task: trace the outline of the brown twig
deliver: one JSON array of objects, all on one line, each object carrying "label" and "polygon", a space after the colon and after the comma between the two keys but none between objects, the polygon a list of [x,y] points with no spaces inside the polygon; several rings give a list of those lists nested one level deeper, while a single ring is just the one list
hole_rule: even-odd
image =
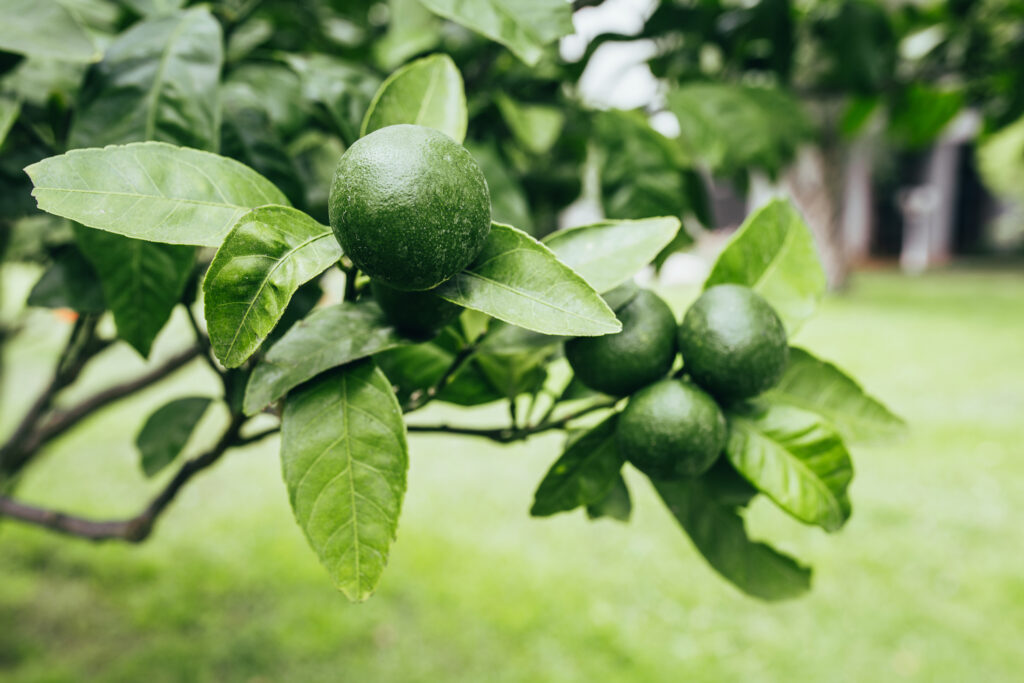
[{"label": "brown twig", "polygon": [[13,448],[5,454],[8,460],[4,464],[6,470],[12,473],[18,471],[40,447],[78,424],[81,420],[107,405],[149,386],[166,377],[190,362],[203,352],[200,346],[194,346],[175,355],[143,375],[101,391],[72,407],[54,414],[40,426],[22,439],[20,445],[12,443]]},{"label": "brown twig", "polygon": [[0,515],[69,535],[75,536],[93,541],[120,540],[136,544],[149,537],[159,516],[167,508],[187,482],[198,473],[215,463],[230,448],[246,445],[269,434],[270,430],[245,438],[239,437],[239,431],[244,418],[236,415],[232,420],[219,441],[213,448],[185,462],[175,475],[141,512],[130,518],[114,520],[94,520],[23,503],[0,495]]},{"label": "brown twig", "polygon": [[438,396],[453,379],[455,375],[463,366],[478,350],[482,341],[486,338],[487,332],[485,331],[472,343],[465,346],[458,352],[452,362],[437,382],[432,386],[422,391],[413,392],[409,399],[402,407],[404,413],[412,412],[421,408]]},{"label": "brown twig", "polygon": [[593,404],[556,420],[544,421],[534,425],[520,428],[473,428],[442,424],[434,425],[408,425],[407,429],[411,432],[425,432],[446,433],[485,438],[502,443],[507,443],[525,439],[533,435],[544,432],[564,428],[571,422],[593,412],[614,407],[618,401],[612,400]]}]

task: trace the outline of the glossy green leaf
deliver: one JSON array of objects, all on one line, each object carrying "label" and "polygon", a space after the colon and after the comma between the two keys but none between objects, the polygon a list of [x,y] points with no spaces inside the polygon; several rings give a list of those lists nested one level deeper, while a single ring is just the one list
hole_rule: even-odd
[{"label": "glossy green leaf", "polygon": [[108,47],[102,61],[94,67],[85,82],[69,136],[69,147],[93,147],[137,141],[154,140],[212,151],[217,151],[220,122],[218,88],[223,59],[221,26],[204,6],[139,22],[117,37]]},{"label": "glossy green leaf", "polygon": [[282,316],[292,296],[299,286],[320,274],[341,257],[341,250],[330,228],[321,225],[302,212],[288,207],[264,206],[255,209],[243,216],[227,236],[214,258],[204,281],[205,313],[212,347],[218,359],[227,367],[237,367],[254,354]]},{"label": "glossy green leaf", "polygon": [[28,305],[52,308],[68,308],[81,313],[102,313],[106,308],[102,288],[95,270],[78,249],[69,246],[56,254],[52,263],[32,289],[27,300]]},{"label": "glossy green leaf", "polygon": [[374,72],[359,62],[350,62],[325,54],[300,55],[291,53],[283,55],[289,66],[301,76],[303,93],[307,100],[320,103],[327,109],[338,132],[349,145],[359,137],[359,125],[380,85],[380,80]]},{"label": "glossy green leaf", "polygon": [[5,0],[3,7],[3,19],[0,23],[0,50],[26,55],[51,58],[68,61],[87,62],[99,59],[100,53],[88,33],[68,10],[57,0]]},{"label": "glossy green leaf", "polygon": [[587,517],[593,521],[604,517],[628,523],[632,510],[632,503],[628,487],[620,473],[616,478],[612,486],[604,496],[586,506]]},{"label": "glossy green leaf", "polygon": [[619,478],[623,462],[615,443],[616,413],[574,441],[550,468],[537,489],[530,512],[531,516],[548,516],[598,502],[609,493]]},{"label": "glossy green leaf", "polygon": [[33,193],[41,210],[79,222],[90,227],[147,241],[208,246],[218,246],[240,217],[252,208],[268,204],[289,204],[283,194],[267,180],[242,164],[214,154],[157,142],[147,142],[102,148],[76,150],[38,162],[25,169],[35,185]]},{"label": "glossy green leaf", "polygon": [[747,536],[743,520],[735,506],[724,501],[703,478],[680,478],[673,481],[654,481],[655,488],[670,511],[690,537],[697,549],[717,572],[747,594],[766,600],[781,600],[795,597],[807,591],[810,586],[811,572],[792,558],[777,551],[764,543],[753,541]]},{"label": "glossy green leaf", "polygon": [[372,51],[376,61],[384,70],[391,71],[411,57],[432,49],[441,40],[440,21],[434,16],[417,0],[388,0],[390,19],[386,33],[373,44]]},{"label": "glossy green leaf", "polygon": [[674,216],[633,220],[607,221],[593,225],[559,230],[545,237],[543,241],[559,259],[581,276],[596,290],[603,293],[629,280],[653,260],[665,246],[671,242],[681,227],[680,221]]},{"label": "glossy green leaf", "polygon": [[529,66],[536,65],[542,56],[544,47],[558,39],[573,32],[571,3],[561,0],[420,0],[426,7],[437,14],[462,25],[504,45]]},{"label": "glossy green leaf", "polygon": [[793,347],[790,351],[789,361],[785,373],[777,385],[765,394],[765,398],[774,403],[783,403],[823,415],[847,442],[868,442],[892,437],[903,433],[906,428],[904,421],[886,408],[881,402],[867,394],[857,382],[833,364],[817,358],[805,350]]},{"label": "glossy green leaf", "polygon": [[0,94],[0,145],[2,145],[15,121],[16,121],[21,110],[21,100],[10,95],[4,94]]},{"label": "glossy green leaf", "polygon": [[554,106],[520,103],[499,92],[495,100],[501,114],[516,140],[522,147],[533,154],[540,155],[547,153],[558,139],[565,123],[565,116],[559,108]]},{"label": "glossy green leaf", "polygon": [[153,477],[177,458],[184,449],[192,433],[209,406],[211,399],[204,397],[188,397],[174,400],[162,406],[149,416],[137,436],[135,442],[140,455],[140,464],[146,477]]},{"label": "glossy green leaf", "polygon": [[826,287],[825,276],[817,254],[812,234],[803,219],[790,202],[783,200],[773,200],[752,214],[735,234],[719,257],[705,282],[705,288],[724,283],[737,283],[754,289],[775,308],[791,335],[814,313]]},{"label": "glossy green leaf", "polygon": [[316,310],[289,330],[268,352],[253,371],[246,389],[244,407],[246,414],[253,415],[294,387],[329,369],[360,359],[407,342],[390,325],[375,302],[368,300],[355,303],[344,303]]},{"label": "glossy green leaf", "polygon": [[481,252],[469,267],[439,287],[436,292],[439,296],[467,308],[482,312],[515,325],[546,334],[577,336],[594,336],[618,332],[622,327],[611,310],[585,280],[564,264],[545,246],[530,236],[510,226],[495,223]]},{"label": "glossy green leaf", "polygon": [[443,54],[436,54],[417,60],[397,70],[382,83],[367,111],[361,127],[361,136],[382,128],[398,124],[414,124],[437,129],[460,143],[464,140],[467,127],[467,114],[466,101],[461,74],[451,58]]},{"label": "glossy green leaf", "polygon": [[849,507],[845,492],[854,474],[849,454],[840,437],[824,419],[816,414],[785,405],[778,405],[765,402],[726,412],[730,430],[725,451],[733,466],[756,488],[767,495],[784,510],[801,521],[820,526],[830,532],[840,529],[849,516]]},{"label": "glossy green leaf", "polygon": [[183,291],[195,262],[195,247],[151,243],[77,226],[76,241],[98,274],[107,304],[113,314],[119,337],[127,342],[144,356],[148,356],[153,341],[169,318]]},{"label": "glossy green leaf", "polygon": [[328,373],[288,397],[282,417],[282,451],[283,474],[296,520],[338,589],[353,601],[363,601],[373,593],[384,571],[392,541],[396,538],[398,520],[405,492],[408,457],[405,428],[400,408],[386,376],[373,363],[363,363]]}]

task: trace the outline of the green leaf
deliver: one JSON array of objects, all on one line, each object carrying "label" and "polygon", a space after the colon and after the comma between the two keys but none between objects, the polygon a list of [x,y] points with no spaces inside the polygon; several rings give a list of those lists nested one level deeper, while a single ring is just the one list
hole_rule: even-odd
[{"label": "green leaf", "polygon": [[791,347],[788,365],[784,375],[776,386],[763,396],[775,405],[782,403],[823,415],[846,442],[869,442],[893,437],[904,432],[906,428],[905,422],[886,408],[881,402],[867,394],[857,382],[833,364],[817,358],[807,351],[799,348]]},{"label": "green leaf", "polygon": [[[394,348],[375,355],[374,359],[395,386],[400,402],[408,401],[415,392],[427,389],[437,384],[454,361],[457,351],[442,345],[437,339],[424,343]],[[437,396],[436,400],[463,406],[483,405],[506,397],[497,391],[472,358],[460,367]]]},{"label": "green leaf", "polygon": [[157,142],[147,142],[102,148],[74,150],[30,165],[25,170],[35,185],[33,193],[41,210],[76,221],[90,227],[147,241],[208,246],[218,246],[240,217],[252,208],[268,204],[289,204],[283,194],[267,180],[242,164],[214,154]]},{"label": "green leaf", "polygon": [[461,74],[451,58],[443,54],[436,54],[414,61],[397,70],[382,83],[367,111],[361,127],[361,136],[385,127],[398,124],[414,124],[437,129],[460,143],[464,140],[467,127],[467,114],[466,101]]},{"label": "green leaf", "polygon": [[341,137],[350,145],[359,137],[359,124],[380,85],[380,79],[370,70],[358,62],[348,62],[326,54],[299,55],[287,52],[283,57],[291,68],[301,75],[303,94],[308,100],[321,103],[327,110]]},{"label": "green leaf", "polygon": [[399,515],[406,488],[408,457],[405,428],[400,408],[386,376],[373,363],[364,363],[331,372],[288,397],[282,419],[282,458],[284,478],[296,520],[336,586],[352,601],[364,601],[374,591],[384,570],[392,541],[396,536]]},{"label": "green leaf", "polygon": [[690,537],[697,549],[717,572],[747,594],[766,600],[781,600],[795,597],[809,590],[811,572],[792,558],[778,552],[766,544],[752,541],[747,536],[742,518],[735,507],[724,502],[707,483],[703,477],[678,479],[674,481],[653,481],[656,490],[670,511]]},{"label": "green leaf", "polygon": [[609,493],[619,478],[623,462],[615,443],[616,413],[574,441],[549,470],[538,487],[530,512],[532,516],[548,516],[598,502]]},{"label": "green leaf", "polygon": [[69,308],[80,313],[102,313],[106,308],[103,292],[95,270],[78,249],[69,246],[57,253],[52,264],[43,274],[31,291],[27,301],[28,305],[51,308]]},{"label": "green leaf", "polygon": [[853,469],[849,454],[840,437],[819,415],[789,406],[761,403],[748,406],[743,410],[728,410],[729,434],[725,451],[733,466],[756,488],[767,495],[784,510],[802,522],[817,525],[832,533],[842,527],[850,514],[845,492],[853,476]]},{"label": "green leaf", "polygon": [[548,153],[561,134],[565,121],[565,116],[559,108],[548,105],[526,104],[519,103],[500,92],[495,99],[501,114],[509,128],[520,145],[532,154],[541,155]]},{"label": "green leaf", "polygon": [[184,0],[120,0],[121,3],[129,7],[138,14],[143,17],[156,16],[172,13],[180,8],[184,4]]},{"label": "green leaf", "polygon": [[390,19],[386,33],[373,44],[372,51],[375,59],[382,69],[391,71],[411,57],[433,48],[441,40],[440,21],[434,16],[417,0],[388,0]]},{"label": "green leaf", "polygon": [[689,156],[702,160],[716,173],[728,175],[756,167],[775,174],[791,161],[799,146],[811,133],[811,125],[798,102],[780,90],[723,83],[689,83],[668,92],[668,108],[677,118],[681,127],[678,143]]},{"label": "green leaf", "polygon": [[144,357],[148,356],[154,339],[166,323],[179,300],[192,270],[195,259],[195,247],[159,244],[130,239],[108,233],[76,226],[76,241],[99,275],[106,301],[113,314],[119,337],[129,343]]},{"label": "green leaf", "polygon": [[597,291],[604,293],[629,280],[653,260],[663,248],[673,240],[681,225],[679,220],[673,216],[635,220],[606,221],[598,224],[556,231],[545,237],[543,241],[561,261],[581,276]]},{"label": "green leaf", "polygon": [[629,491],[621,472],[616,478],[612,486],[604,496],[586,506],[587,516],[591,521],[605,517],[628,523],[632,509],[632,503]]},{"label": "green leaf", "polygon": [[790,202],[783,200],[773,200],[750,216],[732,238],[716,262],[704,285],[705,289],[722,283],[737,283],[754,289],[775,308],[791,336],[807,318],[813,315],[826,287],[825,275],[818,258],[812,234],[800,215]]},{"label": "green leaf", "polygon": [[344,303],[316,310],[289,330],[270,350],[254,369],[246,388],[244,408],[247,415],[255,414],[296,386],[327,370],[408,342],[396,332],[375,302],[367,300],[354,303]]},{"label": "green leaf", "polygon": [[0,145],[2,145],[7,135],[20,113],[22,104],[20,99],[6,94],[0,94]]},{"label": "green leaf", "polygon": [[140,455],[140,464],[145,475],[151,478],[175,460],[184,449],[194,429],[211,403],[211,399],[206,397],[187,397],[174,400],[162,406],[148,417],[136,438],[136,445]]},{"label": "green leaf", "polygon": [[1024,117],[984,137],[975,149],[978,169],[987,188],[1002,198],[1019,201],[1024,199]]},{"label": "green leaf", "polygon": [[213,151],[218,147],[220,118],[218,88],[223,59],[221,26],[205,7],[198,7],[174,14],[139,22],[120,35],[109,45],[102,61],[96,65],[86,79],[69,136],[69,147],[94,147],[138,141],[153,140]]},{"label": "green leaf", "polygon": [[527,234],[510,226],[494,223],[482,251],[468,268],[437,288],[436,293],[449,301],[525,328],[547,334],[577,336],[594,336],[618,332],[622,327],[611,310],[585,280],[564,264],[546,247]]},{"label": "green leaf", "polygon": [[44,57],[67,61],[88,62],[99,59],[100,54],[88,33],[68,10],[58,0],[5,0],[3,8],[3,20],[0,24],[0,50],[31,56]]},{"label": "green leaf", "polygon": [[529,66],[535,66],[543,54],[544,46],[573,32],[571,3],[560,0],[421,0],[422,4],[435,13],[475,31],[488,38],[504,45]]},{"label": "green leaf", "polygon": [[284,206],[264,206],[253,210],[241,218],[225,239],[212,262],[204,282],[205,312],[212,347],[218,359],[227,367],[237,367],[253,354],[276,325],[298,287],[324,271],[341,257],[341,250],[330,228],[319,224],[301,211]]}]

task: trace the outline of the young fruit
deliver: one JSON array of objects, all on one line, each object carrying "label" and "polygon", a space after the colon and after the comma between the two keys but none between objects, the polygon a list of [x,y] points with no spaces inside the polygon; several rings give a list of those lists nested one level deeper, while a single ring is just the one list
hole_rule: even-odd
[{"label": "young fruit", "polygon": [[707,393],[691,383],[676,379],[664,379],[633,394],[619,419],[616,434],[617,445],[621,455],[649,476],[657,478],[671,478],[683,476],[698,476],[709,469],[721,453],[726,441],[726,421],[718,405]]},{"label": "young fruit", "polygon": [[739,400],[751,397],[772,387],[778,382],[788,362],[788,346],[785,328],[773,308],[760,295],[742,285],[725,284],[709,288],[694,303],[686,313],[680,326],[678,338],[685,370],[695,382],[721,400]]},{"label": "young fruit", "polygon": [[406,291],[398,290],[376,280],[371,280],[371,289],[374,298],[392,324],[401,332],[411,337],[418,338],[430,337],[458,316],[462,308],[439,297],[429,291]]},{"label": "young fruit", "polygon": [[489,233],[491,221],[489,192],[481,169],[467,150],[442,133],[430,128],[405,124],[382,128],[355,142],[342,157],[336,171],[329,198],[329,222],[345,254],[365,273],[397,289],[414,291],[434,288],[463,269],[478,255]]},{"label": "young fruit", "polygon": [[641,290],[634,298],[615,312],[622,323],[622,330],[615,334],[593,337],[580,337],[565,342],[565,354],[578,379],[589,388],[615,396],[625,396],[663,377],[670,370],[676,355],[676,325],[674,316],[667,304],[655,294],[647,290]]}]

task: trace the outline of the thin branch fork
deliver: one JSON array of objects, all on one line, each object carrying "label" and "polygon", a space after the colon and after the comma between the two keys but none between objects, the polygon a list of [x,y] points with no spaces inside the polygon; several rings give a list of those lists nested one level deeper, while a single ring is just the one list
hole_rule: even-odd
[{"label": "thin branch fork", "polygon": [[168,376],[202,354],[201,346],[193,346],[169,358],[160,365],[134,379],[113,386],[99,392],[68,409],[54,414],[42,424],[26,435],[22,435],[16,440],[12,437],[11,441],[3,448],[3,468],[10,473],[17,472],[44,444],[59,436],[78,424],[81,420],[107,405],[149,386]]},{"label": "thin branch fork", "polygon": [[612,400],[593,404],[555,420],[547,420],[533,425],[520,428],[474,428],[443,424],[433,425],[408,425],[407,429],[411,432],[423,432],[446,433],[485,438],[502,443],[508,443],[525,439],[533,435],[544,432],[564,428],[573,421],[593,412],[614,407],[618,401]]},{"label": "thin branch fork", "polygon": [[216,445],[209,450],[185,462],[175,475],[141,512],[130,518],[115,520],[94,520],[23,503],[0,495],[0,516],[5,516],[61,533],[93,541],[120,540],[132,543],[140,543],[150,536],[159,517],[173,501],[184,486],[197,474],[217,462],[229,449],[249,445],[277,431],[276,427],[245,437],[238,436],[244,417],[235,416]]}]

